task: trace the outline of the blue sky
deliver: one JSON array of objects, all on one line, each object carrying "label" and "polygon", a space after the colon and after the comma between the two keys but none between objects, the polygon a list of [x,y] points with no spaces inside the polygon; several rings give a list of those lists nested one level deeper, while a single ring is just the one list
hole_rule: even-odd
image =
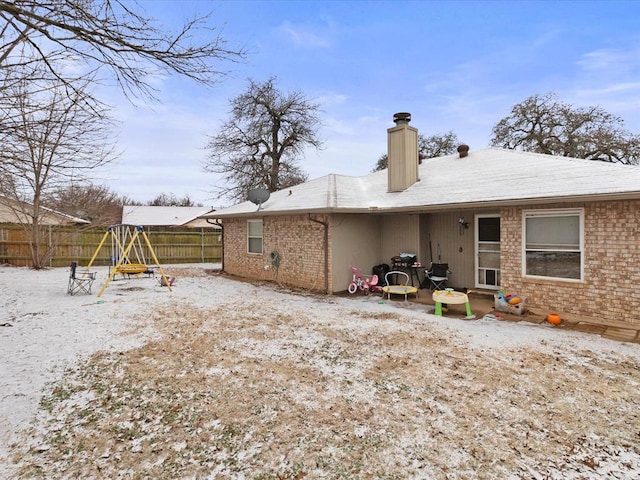
[{"label": "blue sky", "polygon": [[627,129],[640,134],[640,1],[512,1],[491,2],[423,1],[416,2],[326,1],[183,1],[140,0],[145,13],[171,29],[196,13],[213,12],[211,24],[217,26],[230,47],[245,47],[249,53],[245,62],[220,64],[228,73],[215,88],[205,88],[180,78],[154,78],[162,104],[132,106],[120,97],[105,99],[116,107],[113,113],[120,123],[119,147],[124,153],[101,180],[112,189],[135,200],[148,201],[160,193],[187,194],[195,201],[211,207],[229,204],[212,196],[213,186],[221,179],[202,170],[207,139],[228,116],[229,100],[246,90],[248,77],[261,82],[275,75],[282,91],[299,90],[321,106],[323,126],[319,134],[326,144],[321,152],[310,151],[299,165],[313,178],[332,173],[360,176],[370,172],[379,156],[386,152],[386,129],[392,126],[393,112],[411,111],[413,124],[424,136],[452,130],[475,151],[489,146],[492,128],[517,103],[534,94],[556,92],[560,99],[577,107],[597,105],[623,118]]}]

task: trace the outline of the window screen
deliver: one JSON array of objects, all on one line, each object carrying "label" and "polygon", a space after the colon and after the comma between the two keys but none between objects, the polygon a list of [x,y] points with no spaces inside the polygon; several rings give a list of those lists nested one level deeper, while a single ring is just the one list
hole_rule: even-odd
[{"label": "window screen", "polygon": [[544,212],[531,212],[525,213],[525,275],[578,280],[582,279],[582,211],[546,211]]},{"label": "window screen", "polygon": [[263,224],[262,220],[249,220],[247,224],[248,242],[248,253],[263,253]]}]

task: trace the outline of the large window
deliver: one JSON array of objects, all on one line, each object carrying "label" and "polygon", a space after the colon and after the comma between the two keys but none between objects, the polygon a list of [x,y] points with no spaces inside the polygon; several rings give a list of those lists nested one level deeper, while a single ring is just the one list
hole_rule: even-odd
[{"label": "large window", "polygon": [[248,252],[252,253],[263,254],[263,220],[249,220],[247,223],[247,238]]},{"label": "large window", "polygon": [[583,212],[580,208],[573,210],[558,210],[528,211],[524,212],[524,271],[526,276],[533,276],[574,280],[582,280],[583,276]]}]

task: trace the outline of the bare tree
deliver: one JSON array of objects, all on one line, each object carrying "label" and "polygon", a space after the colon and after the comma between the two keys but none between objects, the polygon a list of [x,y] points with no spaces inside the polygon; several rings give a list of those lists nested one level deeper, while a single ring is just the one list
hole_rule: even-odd
[{"label": "bare tree", "polygon": [[384,170],[388,168],[388,154],[384,153],[378,159],[372,171],[373,172]]},{"label": "bare tree", "polygon": [[[428,158],[432,158],[451,154],[455,153],[456,149],[460,143],[456,135],[453,131],[427,136],[418,134],[418,148],[420,160]],[[388,159],[387,154],[382,154],[377,161],[375,166],[373,172],[379,171],[388,168]]]},{"label": "bare tree", "polygon": [[41,202],[51,209],[90,221],[92,226],[105,226],[121,223],[123,205],[134,205],[134,201],[111,190],[106,186],[89,183],[75,184],[47,193]]},{"label": "bare tree", "polygon": [[42,218],[47,214],[42,201],[48,193],[66,186],[75,181],[81,181],[88,172],[111,161],[114,154],[110,139],[111,125],[105,108],[97,109],[100,105],[92,101],[90,107],[87,102],[88,94],[84,93],[91,79],[81,82],[74,82],[73,89],[68,90],[65,81],[54,84],[51,79],[37,81],[39,69],[35,64],[34,75],[26,73],[23,81],[13,83],[4,96],[0,97],[0,174],[4,179],[1,192],[11,205],[19,205],[30,210],[21,212],[19,217],[30,238],[32,259],[34,268],[43,268],[49,253],[43,246]]},{"label": "bare tree", "polygon": [[596,106],[581,108],[576,108],[559,100],[555,94],[549,93],[545,95],[534,95],[515,105],[508,116],[499,121],[493,129],[492,145],[500,147],[546,154],[628,164],[637,164],[640,160],[640,136],[631,134],[623,128],[624,123],[621,118],[611,114]]},{"label": "bare tree", "polygon": [[205,171],[217,173],[224,175],[225,186],[219,188],[219,198],[225,196],[237,200],[245,200],[248,189],[259,187],[274,191],[304,182],[308,176],[296,165],[308,147],[321,148],[322,143],[317,134],[320,125],[319,106],[313,103],[300,92],[282,93],[276,86],[277,79],[273,77],[263,83],[250,80],[246,92],[231,100],[231,117],[208,142],[209,159],[204,166]]},{"label": "bare tree", "polygon": [[161,193],[152,200],[146,203],[150,206],[179,206],[186,207],[203,206],[201,205],[196,205],[187,193],[182,198],[178,198],[172,193],[168,194],[164,193]]},{"label": "bare tree", "polygon": [[[240,61],[245,52],[227,48],[226,43],[209,23],[210,15],[197,16],[185,22],[182,28],[172,33],[164,31],[157,22],[131,9],[133,2],[121,0],[16,0],[0,2],[0,68],[11,69],[39,62],[55,78],[69,89],[74,89],[77,84],[68,75],[70,64],[81,65],[86,75],[93,76],[100,70],[108,68],[127,97],[136,96],[154,98],[155,89],[147,80],[151,74],[175,73],[206,85],[214,83],[225,73],[218,66],[224,61]],[[203,32],[202,38],[209,39],[201,43],[194,43],[193,39],[199,32]]]},{"label": "bare tree", "polygon": [[433,158],[448,155],[455,153],[457,148],[461,143],[453,131],[446,132],[427,136],[418,135],[418,149],[423,158]]},{"label": "bare tree", "polygon": [[[39,250],[43,207],[41,203],[50,193],[84,181],[86,173],[110,160],[112,153],[108,137],[110,130],[104,106],[86,86],[107,72],[129,99],[136,97],[154,100],[156,91],[149,80],[160,74],[176,74],[205,85],[212,85],[225,74],[219,67],[222,62],[243,60],[244,52],[227,48],[225,42],[210,24],[208,15],[194,17],[175,32],[164,31],[156,21],[134,11],[135,3],[123,0],[0,0],[0,193],[8,197],[7,203],[32,210],[21,217],[30,230],[34,267],[40,268],[47,253]],[[202,33],[203,41],[195,40],[198,33]],[[78,82],[79,76],[88,80]]]}]

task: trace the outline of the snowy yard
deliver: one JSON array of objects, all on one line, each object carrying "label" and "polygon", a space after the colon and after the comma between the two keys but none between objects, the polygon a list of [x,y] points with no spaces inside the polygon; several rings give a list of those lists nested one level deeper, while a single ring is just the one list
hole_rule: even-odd
[{"label": "snowy yard", "polygon": [[99,300],[96,296],[107,270],[100,271],[92,296],[66,296],[67,269],[36,271],[1,266],[0,369],[0,478],[128,478],[297,479],[305,478],[402,479],[458,479],[481,478],[587,479],[640,478],[640,345],[612,341],[584,333],[559,330],[547,324],[512,323],[486,319],[468,321],[430,316],[422,305],[369,297],[329,297],[289,291],[270,284],[241,282],[213,273],[210,266],[165,267],[177,280],[173,293],[150,278],[113,281]]}]

